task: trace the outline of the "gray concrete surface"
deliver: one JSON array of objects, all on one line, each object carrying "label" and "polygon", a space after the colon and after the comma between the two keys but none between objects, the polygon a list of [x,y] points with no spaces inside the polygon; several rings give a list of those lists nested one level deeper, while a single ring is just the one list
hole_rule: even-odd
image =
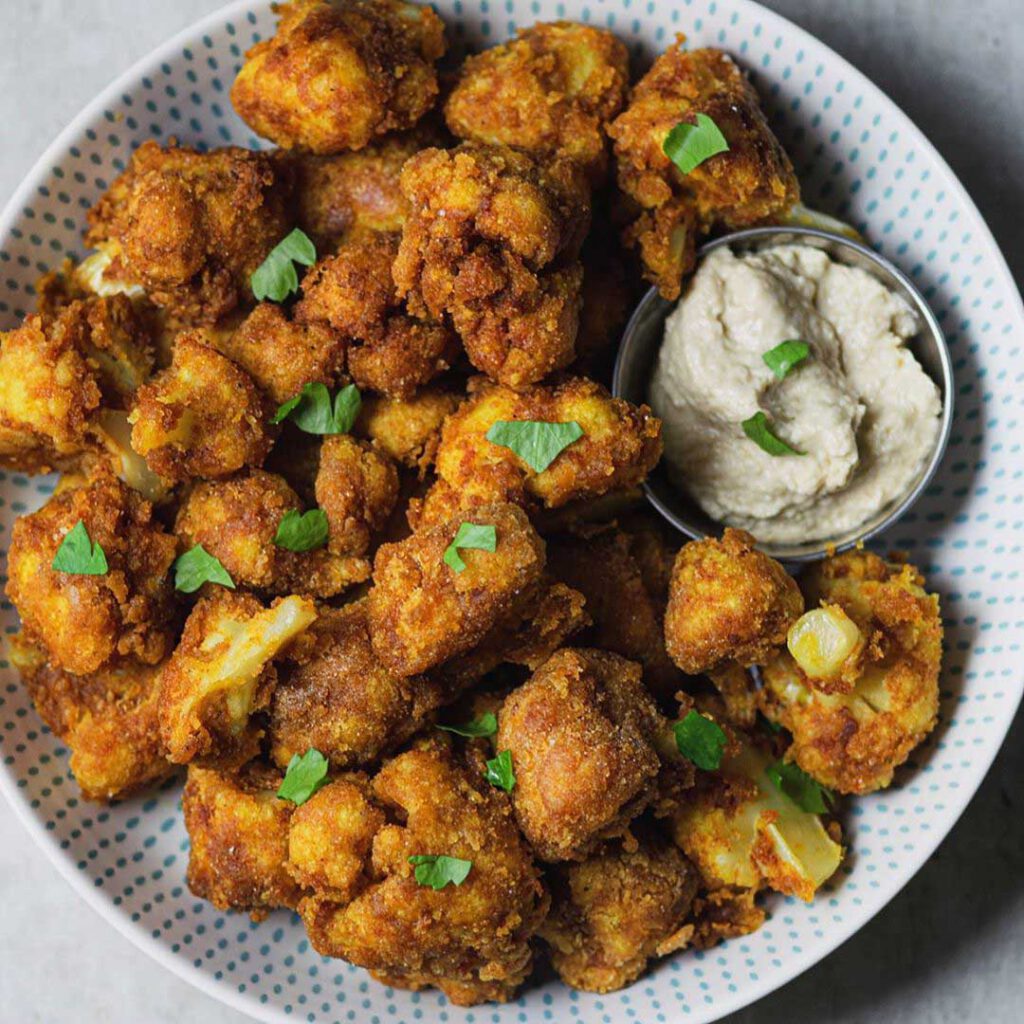
[{"label": "gray concrete surface", "polygon": [[[961,822],[923,871],[870,925],[816,968],[762,1002],[730,1018],[731,1024],[806,1024],[827,1020],[831,1024],[964,1024],[1011,1024],[1024,1019],[1024,820],[1019,789],[1024,778],[1024,723],[1019,719],[990,775]],[[1022,0],[768,0],[768,5],[808,29],[869,75],[925,130],[959,174],[995,233],[1019,282],[1024,280],[1024,9]],[[163,971],[93,914],[51,868],[0,802],[0,1020],[15,1022],[137,1024],[189,1021],[204,1024],[240,1024],[244,1019]],[[6,199],[47,143],[100,87],[162,40],[218,5],[216,0],[0,0],[0,204]]]}]

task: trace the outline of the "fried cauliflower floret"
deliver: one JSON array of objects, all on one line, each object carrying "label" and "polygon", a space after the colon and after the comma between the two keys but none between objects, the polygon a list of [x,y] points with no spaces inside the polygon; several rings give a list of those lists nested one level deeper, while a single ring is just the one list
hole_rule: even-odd
[{"label": "fried cauliflower floret", "polygon": [[70,751],[70,767],[85,799],[105,802],[123,798],[153,786],[168,777],[176,768],[165,758],[159,734],[157,711],[160,667],[127,662],[84,676],[75,676],[48,663],[44,651],[17,637],[11,641],[11,656],[41,718]]},{"label": "fried cauliflower floret", "polygon": [[574,163],[560,158],[542,165],[523,153],[502,147],[465,143],[454,150],[427,149],[410,158],[401,172],[401,187],[410,207],[393,273],[399,292],[405,296],[412,316],[450,317],[473,365],[495,379],[515,387],[527,385],[568,364],[574,356],[582,273],[576,260],[590,221],[589,189]]},{"label": "fried cauliflower floret", "polygon": [[608,165],[607,124],[622,108],[628,83],[628,53],[625,45],[609,31],[582,24],[564,21],[538,24],[519,31],[515,39],[466,59],[444,108],[448,127],[457,137],[491,145],[507,145],[542,159],[561,157],[574,159],[595,183],[604,179]]},{"label": "fried cauliflower floret", "polygon": [[181,639],[164,670],[160,698],[160,731],[170,759],[177,763],[241,764],[256,754],[263,728],[252,716],[268,706],[277,675],[272,662],[318,617],[313,601],[297,596],[282,597],[266,609],[255,597],[218,587],[212,594],[199,600],[188,617]]},{"label": "fried cauliflower floret", "polygon": [[304,385],[315,381],[333,388],[344,373],[347,343],[345,337],[321,323],[305,323],[290,319],[284,309],[276,303],[264,302],[256,306],[237,329],[213,341],[213,347],[248,374],[275,405],[280,405],[301,392]]},{"label": "fried cauliflower floret", "polygon": [[673,838],[697,866],[709,889],[725,886],[749,889],[755,892],[766,886],[809,902],[818,888],[835,873],[843,857],[836,824],[827,829],[819,816],[802,809],[772,783],[766,771],[773,759],[738,732],[729,730],[730,743],[723,758],[720,772],[700,772],[696,786],[688,792],[670,822]]},{"label": "fried cauliflower floret", "polygon": [[[325,895],[304,899],[299,908],[314,948],[323,955],[340,957],[368,969],[378,980],[400,988],[439,987],[456,1006],[508,999],[531,970],[530,941],[547,911],[548,899],[537,870],[515,825],[507,795],[485,782],[482,763],[474,759],[464,766],[439,742],[412,750],[389,761],[372,780],[373,797],[389,819],[375,834],[365,870],[368,884],[347,904]],[[410,856],[452,856],[472,863],[463,883],[438,890],[416,882]],[[333,820],[320,843],[342,843]],[[355,827],[362,832],[362,816]]]},{"label": "fried cauliflower floret", "polygon": [[518,823],[539,858],[546,861],[583,860],[601,840],[621,835],[651,799],[660,762],[653,741],[663,722],[641,680],[641,667],[613,654],[593,649],[569,649],[558,651],[505,700],[499,715],[496,750],[510,750],[517,781],[512,796]]},{"label": "fried cauliflower floret", "polygon": [[451,330],[443,324],[422,321],[402,314],[393,314],[386,318],[382,334],[350,349],[348,367],[351,378],[360,388],[398,399],[412,398],[416,392],[450,367],[458,354],[457,341]]},{"label": "fried cauliflower floret", "polygon": [[162,148],[154,142],[145,142],[135,151],[129,165],[90,212],[86,243],[104,250],[110,258],[102,277],[142,286],[149,298],[181,324],[212,324],[249,299],[251,275],[291,227],[286,216],[287,189],[277,178],[268,155],[228,146],[205,153],[181,145]]},{"label": "fried cauliflower floret", "polygon": [[766,920],[766,913],[755,901],[758,893],[752,889],[723,886],[712,890],[702,891],[694,901],[693,917],[694,931],[690,946],[697,950],[707,950],[727,939],[749,934],[758,930]]},{"label": "fried cauliflower floret", "polygon": [[366,559],[355,557],[338,557],[324,548],[303,552],[290,551],[274,543],[282,518],[291,510],[302,511],[302,504],[298,496],[281,477],[257,469],[245,476],[197,484],[182,503],[175,522],[175,531],[186,551],[197,543],[220,561],[236,585],[278,594],[301,593],[323,598],[335,596],[353,584],[368,579],[370,567]]},{"label": "fried cauliflower floret", "polygon": [[699,881],[693,867],[677,848],[653,831],[644,831],[617,844],[607,847],[582,862],[556,867],[551,873],[553,907],[539,934],[549,945],[552,964],[564,982],[577,989],[600,993],[615,991],[633,982],[645,969],[650,960],[686,946],[694,929],[686,924]]},{"label": "fried cauliflower floret", "polygon": [[[792,165],[767,124],[752,86],[728,54],[716,49],[685,50],[681,40],[666,50],[634,88],[628,107],[607,129],[613,140],[620,188],[640,206],[645,216],[631,238],[640,245],[648,276],[669,300],[679,295],[681,276],[692,268],[696,234],[718,225],[733,230],[779,219],[799,200],[799,188]],[[714,155],[684,176],[663,151],[664,139],[680,122],[695,124],[698,113],[710,117],[727,140],[729,151]]]},{"label": "fried cauliflower floret", "polygon": [[[437,481],[420,511],[425,522],[456,514],[454,510],[500,500],[516,502],[530,508],[540,505],[552,510],[573,501],[592,498],[639,484],[659,459],[662,450],[661,423],[646,406],[633,406],[621,399],[612,398],[602,386],[582,378],[570,378],[555,386],[535,386],[520,392],[501,386],[475,381],[470,398],[446,419],[436,459]],[[537,473],[511,450],[488,441],[486,433],[498,421],[530,420],[557,423],[577,422],[584,435],[563,450],[544,471]]]},{"label": "fried cauliflower floret", "polygon": [[263,919],[272,908],[296,906],[302,893],[288,871],[288,827],[294,805],[275,796],[283,778],[276,771],[255,763],[233,774],[190,765],[182,800],[185,824],[191,841],[186,881],[193,895],[211,902],[217,909],[249,912],[254,921]]},{"label": "fried cauliflower floret", "polygon": [[320,461],[315,483],[315,492],[318,505],[326,514],[329,528],[328,549],[332,554],[356,556],[365,554],[369,550],[372,538],[385,526],[397,502],[399,491],[398,471],[390,458],[369,444],[346,435],[335,435],[324,439],[321,448]]},{"label": "fried cauliflower floret", "polygon": [[677,665],[689,674],[711,673],[733,661],[745,666],[764,663],[785,640],[787,631],[804,610],[803,598],[797,585],[778,562],[754,548],[755,539],[743,531],[727,528],[721,540],[709,538],[684,545],[675,559],[665,620],[665,639],[668,652]]},{"label": "fried cauliflower floret", "polygon": [[409,399],[398,399],[381,396],[365,396],[356,426],[357,432],[371,440],[377,448],[405,467],[418,470],[421,479],[431,467],[440,441],[442,424],[447,416],[454,412],[460,402],[458,395],[435,388],[425,388]]},{"label": "fried cauliflower floret", "polygon": [[301,650],[279,668],[280,678],[272,698],[268,730],[271,758],[285,768],[292,756],[316,747],[336,769],[372,764],[416,733],[447,696],[442,679],[420,675],[402,679],[388,671],[374,654],[370,640],[365,599],[334,609],[326,610],[308,632]]},{"label": "fried cauliflower floret", "polygon": [[889,786],[895,771],[934,728],[937,719],[943,630],[937,596],[926,592],[922,576],[913,566],[890,564],[868,552],[854,551],[826,560],[809,571],[804,585],[810,602],[840,608],[857,627],[865,639],[840,687],[820,688],[820,681],[809,679],[786,650],[781,652],[761,670],[765,686],[761,693],[763,709],[770,719],[785,726],[794,737],[786,756],[823,784],[844,793],[862,794]]},{"label": "fried cauliflower floret", "polygon": [[[109,473],[101,471],[92,479],[83,483],[76,481],[57,492],[40,510],[20,517],[14,524],[7,560],[7,593],[19,614],[27,637],[41,646],[55,667],[86,676],[121,659],[133,659],[150,666],[164,659],[173,641],[172,594],[169,571],[176,554],[176,540],[153,521],[151,505]],[[102,547],[109,570],[101,575],[76,574],[54,570],[52,562],[65,536],[81,521],[91,542]]]},{"label": "fried cauliflower floret", "polygon": [[244,467],[261,465],[273,443],[269,423],[273,410],[250,376],[206,343],[201,331],[179,335],[171,365],[138,390],[129,420],[132,426],[131,446],[160,477],[170,482],[181,482],[191,477],[214,478],[228,475]]},{"label": "fried cauliflower floret", "polygon": [[459,549],[465,568],[458,573],[443,558],[464,519],[460,518],[424,528],[403,541],[380,546],[374,561],[373,584],[369,593],[369,623],[374,652],[391,672],[404,677],[424,672],[476,647],[493,628],[513,618],[536,595],[545,562],[545,544],[520,508],[510,505],[491,505],[473,509],[472,523],[495,527],[495,550]]},{"label": "fried cauliflower floret", "polygon": [[390,131],[412,127],[433,105],[439,89],[433,64],[446,52],[443,22],[431,8],[395,0],[294,0],[277,8],[280,20],[275,35],[251,48],[230,92],[236,112],[256,133],[287,149],[298,148],[321,154],[360,149],[373,139]]}]

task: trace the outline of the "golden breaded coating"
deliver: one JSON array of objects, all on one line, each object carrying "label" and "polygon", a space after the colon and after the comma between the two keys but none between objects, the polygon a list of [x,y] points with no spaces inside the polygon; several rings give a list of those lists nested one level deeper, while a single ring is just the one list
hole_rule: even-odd
[{"label": "golden breaded coating", "polygon": [[755,538],[743,531],[727,528],[721,540],[709,538],[684,545],[675,559],[665,620],[665,640],[668,652],[677,665],[689,674],[712,672],[734,661],[746,666],[765,663],[785,640],[787,630],[804,610],[803,598],[796,583],[778,562],[754,548]]},{"label": "golden breaded coating", "polygon": [[452,365],[459,352],[457,338],[445,324],[422,321],[399,313],[386,317],[382,334],[350,349],[348,367],[351,378],[360,388],[398,399],[409,399]]},{"label": "golden breaded coating", "polygon": [[560,21],[520,29],[515,39],[466,59],[445,105],[445,116],[452,133],[461,138],[491,145],[507,145],[543,159],[561,157],[572,158],[585,169],[591,181],[600,181],[606,174],[608,162],[607,124],[622,108],[628,83],[628,53],[625,45],[609,31],[574,22]]},{"label": "golden breaded coating", "polygon": [[141,286],[156,305],[165,309],[179,324],[212,324],[251,298],[250,276],[291,227],[286,215],[287,188],[276,176],[268,155],[229,146],[206,153],[187,147],[174,145],[164,148],[149,140],[135,151],[127,170],[117,178],[90,213],[86,244],[100,248],[110,257],[101,279]]},{"label": "golden breaded coating", "polygon": [[236,112],[256,133],[287,149],[298,148],[321,154],[360,149],[378,135],[413,126],[433,105],[439,90],[433,64],[445,53],[444,24],[432,8],[397,0],[293,0],[278,7],[279,22],[275,35],[251,48],[230,92]]},{"label": "golden breaded coating", "polygon": [[370,549],[371,541],[386,525],[398,499],[399,483],[397,468],[388,456],[369,444],[346,435],[324,437],[321,447],[320,461],[315,483],[316,502],[327,516],[329,529],[328,550],[336,556],[361,556]]},{"label": "golden breaded coating", "polygon": [[[558,508],[572,501],[592,498],[639,484],[658,461],[662,452],[661,423],[646,406],[633,406],[621,399],[612,398],[602,386],[583,378],[569,378],[555,386],[535,386],[520,392],[478,380],[471,388],[471,396],[446,420],[436,459],[438,482],[423,504],[422,517],[427,522],[454,515],[456,510],[496,501],[512,501],[530,507]],[[582,437],[562,451],[544,471],[538,474],[509,449],[489,442],[485,435],[497,421],[531,420],[556,423],[577,422],[584,432]]]},{"label": "golden breaded coating", "polygon": [[11,656],[41,718],[70,751],[70,767],[85,799],[103,802],[117,800],[154,786],[175,772],[175,767],[166,759],[160,739],[157,713],[160,667],[127,662],[84,676],[75,676],[48,663],[44,652],[16,637],[11,640]]},{"label": "golden breaded coating", "polygon": [[176,763],[235,765],[244,763],[257,753],[262,729],[254,714],[267,708],[277,678],[273,662],[318,617],[313,601],[297,596],[279,598],[267,609],[253,596],[216,587],[210,595],[201,598],[190,613],[178,645],[164,669],[160,699],[160,728],[169,758]]},{"label": "golden breaded coating", "polygon": [[637,838],[628,837],[619,845],[607,847],[584,861],[555,868],[551,873],[552,909],[540,932],[549,946],[552,964],[564,982],[580,990],[602,993],[618,990],[630,984],[644,971],[650,959],[685,947],[694,929],[686,924],[698,884],[697,872],[680,851],[652,830],[642,830]]},{"label": "golden breaded coating", "polygon": [[190,477],[213,478],[226,476],[246,466],[261,466],[273,442],[269,422],[274,410],[248,374],[207,344],[203,332],[189,332],[178,337],[171,366],[138,390],[130,417],[132,447],[160,477],[169,482],[182,482]]},{"label": "golden breaded coating", "polygon": [[404,541],[380,546],[374,561],[373,584],[369,593],[369,623],[374,652],[392,673],[405,677],[422,673],[474,648],[492,629],[514,618],[536,594],[545,562],[545,544],[516,505],[496,505],[474,508],[471,521],[476,525],[493,525],[496,537],[495,551],[460,549],[465,568],[459,573],[444,561],[444,555],[463,522],[461,518],[423,528]]},{"label": "golden breaded coating", "polygon": [[236,330],[212,341],[212,346],[247,373],[275,405],[280,405],[301,392],[304,385],[318,381],[331,389],[342,379],[345,367],[347,343],[345,337],[322,323],[306,323],[291,319],[279,304],[264,301],[255,307]]},{"label": "golden breaded coating", "polygon": [[631,820],[649,803],[660,762],[653,742],[665,723],[643,685],[640,666],[608,652],[568,648],[555,653],[522,686],[512,692],[500,710],[495,748],[510,751],[517,782],[512,796],[518,822],[538,857],[544,861],[583,860],[604,839],[625,834]]},{"label": "golden breaded coating", "polygon": [[787,756],[823,784],[844,793],[867,793],[890,785],[895,770],[933,729],[937,721],[943,630],[937,595],[925,592],[923,576],[912,566],[887,563],[869,552],[852,551],[826,560],[808,571],[805,584],[810,602],[827,602],[841,608],[858,626],[867,642],[856,664],[852,690],[824,692],[808,679],[788,652],[782,651],[761,670],[766,687],[761,692],[763,710],[770,719],[784,725],[794,736]]},{"label": "golden breaded coating", "polygon": [[288,850],[288,826],[294,805],[275,796],[283,778],[277,771],[254,763],[236,774],[190,766],[182,800],[185,823],[190,842],[187,883],[193,895],[211,902],[217,909],[249,912],[253,920],[262,920],[272,908],[296,906],[302,893],[287,870]]},{"label": "golden breaded coating", "polygon": [[316,747],[336,769],[372,764],[416,733],[447,697],[447,688],[440,677],[414,676],[404,679],[390,673],[372,651],[365,599],[323,612],[290,660],[279,668],[280,678],[272,698],[268,730],[271,758],[284,768],[294,755]]},{"label": "golden breaded coating", "polygon": [[722,887],[713,890],[700,893],[693,903],[694,933],[691,942],[692,949],[703,950],[712,948],[722,941],[754,932],[764,924],[766,917],[765,911],[755,904],[756,891],[751,889],[728,887]]},{"label": "golden breaded coating", "polygon": [[[456,1006],[509,999],[531,969],[530,941],[547,911],[548,899],[537,870],[515,825],[507,795],[486,783],[479,758],[462,765],[440,742],[410,750],[388,762],[372,780],[373,796],[390,818],[374,837],[366,869],[368,884],[347,904],[326,896],[307,897],[299,907],[314,948],[323,955],[340,957],[369,970],[378,979],[399,988],[439,987]],[[416,882],[410,856],[444,855],[472,862],[463,883],[438,890]],[[354,844],[338,837],[335,818],[320,842]],[[361,833],[365,819],[360,815],[355,828]]]},{"label": "golden breaded coating", "polygon": [[[692,268],[695,245],[694,228],[704,233],[716,224],[732,230],[778,219],[799,200],[799,187],[791,163],[767,124],[752,86],[730,56],[718,49],[684,50],[681,40],[661,54],[633,90],[627,109],[608,127],[617,160],[619,187],[646,212],[640,231],[633,231],[632,240],[640,244],[648,276],[669,300],[678,297],[682,275]],[[729,151],[714,155],[684,176],[663,151],[665,137],[681,122],[695,124],[698,113],[710,117],[727,140]]]},{"label": "golden breaded coating", "polygon": [[431,467],[440,441],[442,425],[446,417],[456,409],[461,401],[458,395],[435,388],[424,388],[411,398],[399,399],[382,396],[364,396],[356,430],[370,439],[377,448],[405,467],[418,470],[421,479]]},{"label": "golden breaded coating", "polygon": [[562,158],[543,164],[509,148],[465,143],[453,150],[427,149],[410,158],[402,170],[401,185],[410,207],[392,274],[413,316],[450,317],[473,364],[495,379],[515,387],[525,386],[570,363],[574,355],[582,274],[576,259],[590,222],[589,189],[575,164]]},{"label": "golden breaded coating", "polygon": [[321,598],[336,596],[352,585],[366,580],[370,573],[369,561],[358,557],[340,557],[324,548],[299,553],[275,545],[274,540],[282,518],[289,510],[302,511],[302,501],[282,477],[254,469],[249,474],[227,480],[197,483],[179,508],[174,530],[185,551],[198,544],[220,561],[236,585],[277,594],[306,594]]},{"label": "golden breaded coating", "polygon": [[[162,661],[173,642],[173,597],[169,572],[176,553],[176,540],[153,521],[152,506],[108,472],[101,470],[90,481],[75,481],[54,495],[42,508],[15,521],[7,558],[7,593],[19,614],[27,637],[41,646],[54,666],[79,675],[88,675],[121,659],[134,659],[150,666]],[[103,575],[73,574],[52,569],[52,563],[63,538],[81,521],[92,543],[102,546],[109,570]]]}]

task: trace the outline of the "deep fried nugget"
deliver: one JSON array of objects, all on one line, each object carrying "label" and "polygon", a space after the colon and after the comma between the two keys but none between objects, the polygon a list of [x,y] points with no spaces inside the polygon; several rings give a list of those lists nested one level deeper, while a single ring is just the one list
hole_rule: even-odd
[{"label": "deep fried nugget", "polygon": [[404,466],[418,471],[422,479],[433,464],[445,418],[458,407],[460,399],[457,395],[435,388],[425,388],[409,399],[398,399],[372,395],[364,397],[356,430],[370,439],[376,447]]},{"label": "deep fried nugget", "polygon": [[199,483],[190,492],[180,507],[175,524],[175,532],[186,550],[200,543],[208,553],[218,559],[236,584],[275,594],[307,594],[322,598],[334,596],[369,577],[370,566],[366,558],[340,557],[363,553],[339,551],[339,555],[322,548],[303,552],[292,551],[276,545],[275,538],[282,519],[289,510],[301,511],[301,500],[283,478],[260,470],[254,470],[246,475],[227,480]]},{"label": "deep fried nugget", "polygon": [[392,274],[414,317],[450,315],[471,362],[497,380],[516,387],[529,384],[572,361],[577,326],[581,272],[576,260],[591,217],[587,185],[575,165],[564,158],[542,165],[525,154],[502,147],[465,143],[451,151],[427,149],[411,157],[402,170],[401,185],[410,207]]},{"label": "deep fried nugget", "polygon": [[[366,968],[381,981],[399,987],[416,989],[436,985],[456,1005],[508,999],[531,970],[530,942],[547,910],[547,895],[513,819],[507,795],[486,783],[479,759],[463,765],[439,742],[403,753],[386,764],[372,781],[373,796],[392,819],[375,833],[366,874],[372,881],[348,904],[315,895],[302,901],[299,908],[314,948],[323,955],[341,957]],[[415,881],[411,856],[450,856],[472,862],[463,883],[436,891]],[[335,818],[328,823],[320,845],[341,842]]]},{"label": "deep fried nugget", "polygon": [[444,109],[449,128],[458,137],[492,145],[507,145],[543,159],[566,156],[580,164],[593,182],[602,180],[608,168],[606,126],[621,109],[628,83],[628,53],[624,44],[609,31],[582,24],[564,21],[538,24],[519,31],[515,39],[466,59]]},{"label": "deep fried nugget", "polygon": [[451,330],[442,323],[426,322],[399,313],[386,317],[383,334],[350,349],[348,368],[353,381],[361,388],[399,399],[411,399],[420,388],[432,381],[452,365],[459,351],[457,339]]},{"label": "deep fried nugget", "polygon": [[778,562],[754,548],[754,538],[743,531],[727,528],[721,540],[710,538],[683,545],[675,560],[665,621],[665,641],[670,656],[683,671],[693,674],[712,672],[733,661],[745,666],[764,663],[785,640],[786,632],[803,611],[803,598],[796,583]]},{"label": "deep fried nugget", "polygon": [[[538,385],[520,392],[484,382],[474,382],[469,400],[446,420],[436,460],[438,481],[417,513],[425,523],[454,515],[456,511],[499,500],[555,509],[572,501],[591,498],[638,484],[656,463],[662,451],[661,425],[646,406],[636,407],[610,396],[602,386],[582,378],[570,378],[555,386]],[[562,423],[577,422],[584,435],[561,452],[546,469],[538,474],[509,449],[487,441],[486,434],[496,422],[522,420]]]},{"label": "deep fried nugget", "polygon": [[[176,540],[153,521],[151,505],[102,468],[93,479],[83,483],[77,481],[56,493],[39,511],[20,517],[14,524],[7,561],[7,594],[21,617],[26,636],[43,647],[55,667],[86,676],[122,658],[133,658],[150,666],[164,659],[173,641],[173,600],[169,571],[176,554]],[[102,547],[109,570],[101,575],[83,575],[53,570],[52,562],[65,536],[81,521],[91,542]]]},{"label": "deep fried nugget", "polygon": [[857,660],[852,689],[824,692],[808,678],[785,650],[763,668],[762,708],[769,718],[785,726],[794,736],[787,756],[820,782],[845,793],[867,793],[890,785],[894,772],[933,729],[937,720],[943,630],[937,596],[924,591],[924,579],[913,566],[890,564],[868,552],[852,551],[826,560],[808,572],[805,584],[809,600],[833,603],[855,622],[867,642]]},{"label": "deep fried nugget", "polygon": [[[630,238],[640,244],[648,276],[669,300],[679,295],[681,276],[692,267],[696,233],[717,225],[737,229],[778,218],[799,200],[799,186],[789,159],[767,125],[754,89],[728,54],[716,49],[683,50],[682,39],[660,56],[636,86],[627,108],[608,128],[617,158],[619,186],[647,213]],[[684,177],[662,148],[670,131],[682,122],[694,124],[699,113],[711,118],[727,140],[728,150],[707,159]]]},{"label": "deep fried nugget", "polygon": [[344,373],[347,344],[345,336],[321,323],[306,323],[289,317],[283,308],[276,303],[264,302],[256,306],[237,329],[212,340],[213,346],[250,376],[275,405],[279,405],[300,393],[306,383],[320,382],[332,389]]},{"label": "deep fried nugget", "polygon": [[252,716],[268,706],[277,675],[272,662],[318,617],[313,601],[295,595],[278,599],[267,609],[253,596],[217,587],[196,604],[188,618],[180,641],[163,672],[159,709],[161,734],[170,759],[176,763],[195,763],[232,766],[244,763],[256,754],[263,729]]},{"label": "deep fried nugget", "polygon": [[155,785],[176,771],[165,757],[159,734],[157,711],[160,667],[127,662],[84,676],[75,676],[48,663],[44,652],[16,636],[11,643],[11,656],[41,718],[70,750],[70,766],[85,799],[105,802],[120,799]]},{"label": "deep fried nugget", "polygon": [[261,466],[272,444],[269,422],[273,409],[249,375],[206,343],[203,331],[179,335],[171,366],[137,391],[129,421],[132,425],[131,446],[159,476],[169,482],[181,482],[191,477],[212,478],[226,476],[246,466]]},{"label": "deep fried nugget", "polygon": [[316,502],[326,514],[329,528],[328,550],[333,554],[343,556],[362,556],[369,550],[372,538],[385,526],[398,499],[399,482],[397,469],[389,457],[371,445],[346,435],[334,435],[323,439],[315,485]]},{"label": "deep fried nugget", "polygon": [[458,572],[445,561],[445,553],[463,522],[460,518],[421,529],[404,541],[380,546],[374,560],[373,584],[369,593],[369,622],[374,651],[383,664],[397,676],[410,676],[426,671],[474,648],[494,628],[517,617],[538,592],[545,561],[545,544],[520,508],[510,505],[491,505],[473,509],[473,524],[494,526],[496,550],[460,549],[465,568]]},{"label": "deep fried nugget", "polygon": [[694,931],[691,944],[694,949],[701,950],[712,948],[722,941],[755,932],[764,924],[766,917],[765,911],[755,903],[757,890],[725,886],[707,891],[702,891],[694,901],[693,908]]},{"label": "deep fried nugget", "polygon": [[277,8],[280,19],[275,35],[251,48],[230,92],[236,112],[260,135],[287,149],[300,148],[323,154],[360,149],[375,137],[392,130],[410,128],[433,104],[439,90],[433,65],[446,51],[443,22],[431,8],[396,0],[294,0]]},{"label": "deep fried nugget", "polygon": [[194,895],[210,902],[220,910],[248,911],[253,920],[262,920],[272,908],[296,906],[302,892],[287,870],[288,848],[288,824],[294,807],[290,802],[274,797],[283,777],[276,771],[255,763],[234,774],[190,766],[182,803],[190,844],[187,884]]},{"label": "deep fried nugget", "polygon": [[609,652],[567,648],[556,653],[506,699],[499,714],[496,750],[510,750],[517,781],[512,796],[518,822],[538,857],[544,861],[582,860],[604,839],[622,835],[651,799],[660,761],[653,742],[664,723],[641,680],[641,667]]},{"label": "deep fried nugget", "polygon": [[652,830],[646,829],[616,845],[605,848],[582,862],[556,867],[550,876],[553,893],[552,909],[540,932],[550,947],[551,962],[563,981],[580,990],[604,993],[623,988],[641,975],[651,957],[662,956],[686,946],[694,929],[686,924],[698,883],[697,872],[680,851]]},{"label": "deep fried nugget", "polygon": [[290,228],[286,214],[287,188],[276,176],[268,155],[229,146],[204,153],[188,147],[172,145],[165,149],[150,140],[136,149],[127,170],[118,177],[90,213],[86,243],[104,250],[110,258],[101,279],[143,286],[148,297],[181,324],[212,324],[250,298],[250,276]]}]

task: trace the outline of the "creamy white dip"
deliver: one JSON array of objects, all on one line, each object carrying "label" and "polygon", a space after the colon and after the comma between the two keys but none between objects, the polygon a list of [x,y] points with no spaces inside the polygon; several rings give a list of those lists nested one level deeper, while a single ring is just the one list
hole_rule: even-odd
[{"label": "creamy white dip", "polygon": [[[905,345],[919,331],[918,317],[906,303],[866,271],[834,262],[828,254],[808,246],[786,245],[738,256],[723,246],[704,259],[679,304],[668,318],[648,401],[664,423],[665,455],[670,475],[715,521],[747,529],[765,543],[790,543],[837,538],[856,528],[905,492],[931,454],[940,428],[941,398],[937,388]],[[804,455],[771,456],[745,434],[741,423],[761,410],[776,436]],[[809,356],[778,381],[762,355],[786,340],[803,340],[810,348]]]}]

